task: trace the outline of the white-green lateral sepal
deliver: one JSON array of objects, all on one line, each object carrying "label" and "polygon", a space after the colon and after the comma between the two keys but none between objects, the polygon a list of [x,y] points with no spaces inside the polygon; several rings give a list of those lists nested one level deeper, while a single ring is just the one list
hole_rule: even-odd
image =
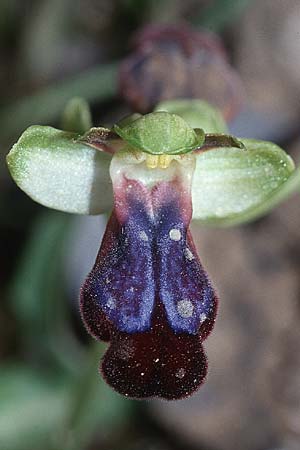
[{"label": "white-green lateral sepal", "polygon": [[207,133],[228,133],[228,129],[225,121],[220,111],[215,108],[205,101],[197,99],[180,99],[176,100],[170,100],[161,102],[156,106],[155,111],[164,111],[175,114],[181,117],[193,128],[201,128]]},{"label": "white-green lateral sepal", "polygon": [[293,174],[295,167],[291,158],[278,146],[269,142],[246,139],[240,139],[246,150],[230,147],[218,148],[198,153],[192,187],[193,219],[212,225],[230,225],[244,223],[264,214],[296,189]]},{"label": "white-green lateral sepal", "polygon": [[13,147],[7,157],[8,168],[17,185],[34,200],[45,206],[62,211],[81,214],[99,214],[111,208],[113,195],[109,175],[110,155],[96,150],[77,141],[78,135],[74,133],[66,132],[46,126],[31,126],[22,135],[19,140]]}]

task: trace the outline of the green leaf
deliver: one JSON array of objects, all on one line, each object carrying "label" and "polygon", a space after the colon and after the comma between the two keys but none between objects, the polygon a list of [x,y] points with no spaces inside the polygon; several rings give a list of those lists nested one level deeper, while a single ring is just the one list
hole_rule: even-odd
[{"label": "green leaf", "polygon": [[4,450],[39,450],[43,448],[47,449],[54,448],[54,440],[56,437],[57,430],[60,426],[66,414],[69,402],[69,396],[68,389],[60,381],[47,378],[40,376],[35,372],[22,365],[11,367],[2,367],[0,378],[0,448]]},{"label": "green leaf", "polygon": [[91,441],[91,437],[100,432],[99,429],[105,430],[105,434],[114,433],[115,427],[129,422],[136,406],[135,402],[125,398],[114,392],[101,378],[99,374],[99,360],[104,350],[104,345],[97,342],[91,344],[89,356],[82,367],[80,376],[74,383],[71,395],[71,399],[69,413],[66,418],[66,422],[65,427],[68,431],[68,445],[63,449],[72,450],[80,450],[87,447]]},{"label": "green leaf", "polygon": [[75,132],[80,134],[84,133],[92,127],[92,121],[91,114],[88,102],[84,99],[79,97],[75,97],[67,103],[64,111],[62,119],[62,128],[64,131]]},{"label": "green leaf", "polygon": [[148,153],[157,155],[166,154],[180,154],[189,152],[202,145],[205,138],[203,130],[197,130],[197,134],[180,116],[164,112],[154,112],[141,117],[122,126],[118,125],[114,125],[114,131],[132,146],[140,150]]},{"label": "green leaf", "polygon": [[99,214],[110,209],[112,204],[112,188],[109,176],[110,155],[96,150],[81,143],[75,141],[78,135],[43,126],[32,126],[26,130],[7,156],[7,163],[11,174],[18,186],[34,200],[45,206],[67,212],[83,214]]},{"label": "green leaf", "polygon": [[33,224],[30,236],[25,246],[10,288],[10,305],[18,322],[20,338],[26,351],[33,354],[35,359],[42,358],[44,362],[49,361],[69,372],[75,373],[81,370],[83,348],[73,334],[71,312],[66,293],[63,266],[63,257],[67,251],[68,238],[73,216],[49,210],[45,210],[37,218]]},{"label": "green leaf", "polygon": [[193,219],[212,225],[232,225],[240,223],[244,223],[265,213],[296,189],[297,180],[293,180],[294,164],[291,158],[278,146],[269,142],[246,139],[241,139],[247,151],[236,148],[220,148],[197,154],[197,159],[192,188],[193,214]]},{"label": "green leaf", "polygon": [[221,113],[215,108],[205,101],[196,99],[180,99],[176,100],[172,100],[161,102],[156,106],[155,111],[166,111],[170,113],[176,114],[181,117],[193,128],[202,128],[207,133],[228,133],[228,129]]},{"label": "green leaf", "polygon": [[[115,434],[115,430],[127,426],[132,420],[134,412],[135,403],[117,394],[110,389],[101,378],[97,369],[99,364],[100,348],[96,353],[92,365],[88,358],[82,368],[83,376],[79,378],[63,377],[46,370],[40,371],[30,369],[24,365],[2,366],[0,376],[0,448],[4,450],[55,450],[59,449],[70,450],[80,450],[88,447],[94,437],[101,433],[110,438]],[[87,370],[89,377],[85,376]]]},{"label": "green leaf", "polygon": [[11,139],[31,124],[38,123],[48,123],[57,120],[65,106],[66,102],[76,95],[80,96],[91,102],[99,102],[107,100],[116,95],[117,88],[118,70],[119,65],[116,63],[105,64],[101,63],[99,65],[61,81],[55,83],[29,96],[13,101],[9,104],[0,107],[1,139],[11,143]]}]

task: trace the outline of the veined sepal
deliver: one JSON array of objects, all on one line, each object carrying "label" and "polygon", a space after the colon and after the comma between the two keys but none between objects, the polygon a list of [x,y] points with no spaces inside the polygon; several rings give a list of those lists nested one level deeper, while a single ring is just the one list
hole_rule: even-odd
[{"label": "veined sepal", "polygon": [[275,206],[297,188],[294,173],[295,168],[293,160],[278,146],[269,142],[250,139],[240,139],[245,149],[230,147],[217,147],[208,151],[198,151],[192,189],[193,219],[205,224],[214,226],[231,225],[245,223],[262,215]]},{"label": "veined sepal", "polygon": [[79,134],[62,131],[46,126],[30,126],[22,135],[19,140],[13,147],[7,156],[7,165],[14,180],[21,189],[34,200],[43,205],[51,208],[71,213],[86,214],[99,214],[111,209],[113,196],[111,183],[109,175],[109,167],[112,155],[97,150],[78,141]]}]

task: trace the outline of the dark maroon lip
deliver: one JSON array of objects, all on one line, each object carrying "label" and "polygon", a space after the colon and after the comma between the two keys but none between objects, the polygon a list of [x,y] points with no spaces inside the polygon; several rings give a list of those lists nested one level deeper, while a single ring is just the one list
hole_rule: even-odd
[{"label": "dark maroon lip", "polygon": [[184,185],[184,169],[179,166],[179,173],[169,182],[160,181],[149,189],[137,180],[129,180],[124,176],[116,181],[114,210],[108,224],[96,262],[81,290],[81,310],[83,319],[89,332],[98,339],[111,342],[102,362],[102,373],[108,384],[122,394],[130,397],[141,398],[157,396],[167,399],[177,399],[191,395],[204,381],[207,370],[206,358],[202,344],[214,326],[218,300],[208,277],[199,260],[189,229],[192,213],[190,186]]}]

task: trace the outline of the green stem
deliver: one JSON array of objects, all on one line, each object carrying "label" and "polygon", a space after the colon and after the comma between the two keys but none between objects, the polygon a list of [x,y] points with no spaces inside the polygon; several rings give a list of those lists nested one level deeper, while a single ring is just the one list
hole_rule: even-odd
[{"label": "green stem", "polygon": [[107,100],[116,94],[117,86],[117,63],[110,63],[112,64],[100,65],[95,67],[68,79],[57,83],[38,92],[1,108],[0,112],[1,136],[3,140],[11,140],[28,126],[32,124],[47,124],[58,119],[66,104],[73,97],[81,97],[91,102]]},{"label": "green stem", "polygon": [[95,433],[96,424],[95,420],[89,420],[89,407],[95,395],[99,395],[99,384],[102,382],[100,378],[98,368],[101,351],[103,348],[99,342],[96,342],[91,345],[85,368],[83,367],[81,375],[75,384],[74,389],[74,393],[70,409],[70,413],[64,430],[63,445],[64,450],[83,450],[87,446],[91,439],[91,436]]}]

